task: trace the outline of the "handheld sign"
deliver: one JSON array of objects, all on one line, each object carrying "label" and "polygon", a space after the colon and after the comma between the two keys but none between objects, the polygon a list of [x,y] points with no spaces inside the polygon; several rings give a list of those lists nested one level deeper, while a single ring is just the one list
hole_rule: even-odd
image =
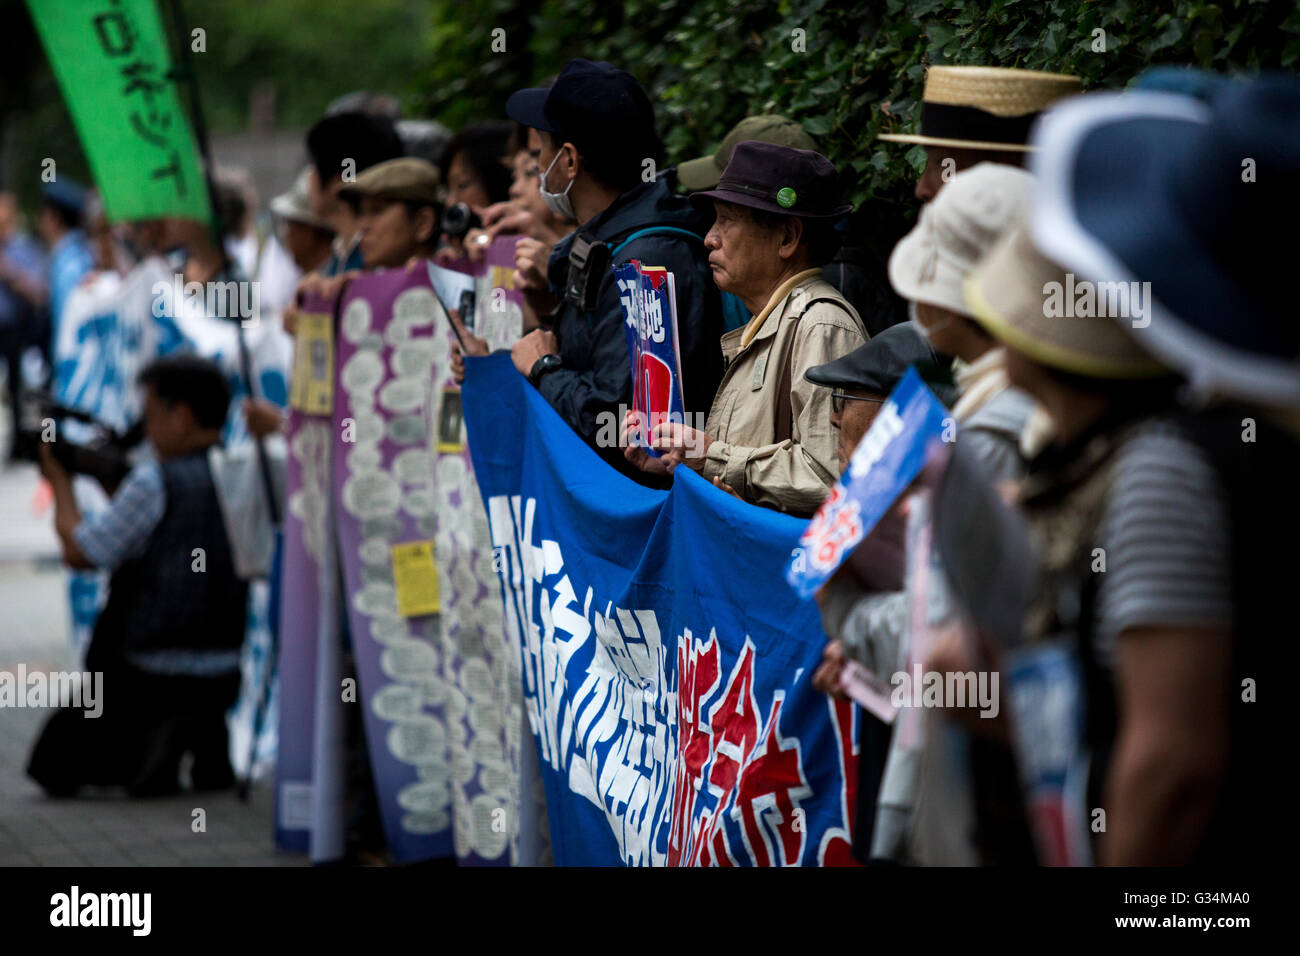
[{"label": "handheld sign", "polygon": [[886,402],[854,452],[848,466],[817,513],[812,518],[786,571],[787,582],[803,597],[810,597],[835,571],[872,530],[924,466],[930,443],[943,440],[945,424],[950,421],[950,413],[924,384],[915,369],[911,367]]},{"label": "handheld sign", "polygon": [[662,423],[685,423],[677,332],[674,275],[661,267],[650,267],[633,260],[614,268],[623,313],[633,384],[632,411],[637,413],[640,424],[636,441],[658,458],[658,453],[648,446],[654,427]]}]

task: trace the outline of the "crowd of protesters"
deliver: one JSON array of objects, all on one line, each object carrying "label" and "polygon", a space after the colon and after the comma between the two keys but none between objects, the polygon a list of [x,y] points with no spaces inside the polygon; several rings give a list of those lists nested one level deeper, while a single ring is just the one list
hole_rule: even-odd
[{"label": "crowd of protesters", "polygon": [[[305,137],[310,163],[271,207],[291,294],[283,294],[283,329],[294,333],[296,301],[309,292],[329,293],[351,271],[400,268],[413,258],[477,258],[496,236],[516,235],[514,284],[526,298],[524,333],[509,350],[516,369],[608,464],[642,484],[666,488],[683,465],[744,502],[807,518],[819,508],[893,390],[912,367],[949,408],[957,429],[942,473],[928,472],[889,517],[905,522],[929,502],[934,561],[944,572],[950,624],[918,637],[909,587],[880,590],[852,559],[817,594],[828,642],[813,685],[838,696],[850,666],[888,677],[917,663],[926,672],[1002,671],[1031,648],[1067,647],[1079,663],[1080,716],[1029,703],[984,720],[952,707],[927,711],[912,734],[863,714],[854,854],[863,862],[939,865],[1051,862],[1025,794],[1034,736],[1071,740],[1091,755],[1081,803],[1093,861],[1112,864],[1242,861],[1262,852],[1264,819],[1249,802],[1270,786],[1253,700],[1266,638],[1276,633],[1299,570],[1293,548],[1300,511],[1291,489],[1300,459],[1300,331],[1282,289],[1287,246],[1262,237],[1300,210],[1300,80],[1285,75],[1236,80],[1187,70],[1151,70],[1127,92],[1083,92],[1076,76],[979,66],[932,66],[927,73],[919,131],[879,137],[925,148],[916,223],[884,263],[872,261],[848,224],[848,183],[793,117],[747,116],[709,155],[665,166],[652,101],[630,74],[609,64],[574,59],[548,85],[515,92],[505,112],[453,134],[420,126],[408,137],[385,98],[359,94],[327,113]],[[657,423],[647,437],[658,458],[634,440],[643,423],[627,415],[617,444],[602,440],[601,422],[629,406],[633,389],[614,266],[636,259],[674,273],[686,423]],[[81,231],[85,201],[64,187],[47,191],[40,229],[50,258],[18,230],[11,202],[0,196],[0,322],[16,405],[16,327],[47,306],[55,326],[69,292],[102,258]],[[155,431],[165,408],[188,408],[176,430],[204,428],[150,476],[171,497],[189,459],[217,433],[202,397],[170,396],[166,366],[143,375]],[[136,245],[182,246],[187,280],[257,272],[196,228],[153,237],[135,227]],[[65,514],[59,529],[71,558],[114,567],[99,539],[107,519],[81,527]],[[279,431],[281,397],[235,395],[236,415],[258,437]],[[192,745],[211,753],[215,730],[190,714]],[[140,789],[152,793],[171,769],[154,761]],[[189,494],[197,515],[213,504],[203,480]],[[452,314],[466,353],[488,351]],[[902,164],[904,147],[860,144]]]}]

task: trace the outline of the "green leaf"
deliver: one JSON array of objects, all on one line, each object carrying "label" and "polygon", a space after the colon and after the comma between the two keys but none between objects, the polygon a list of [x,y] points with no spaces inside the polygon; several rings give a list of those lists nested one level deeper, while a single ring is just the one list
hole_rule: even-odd
[{"label": "green leaf", "polygon": [[810,135],[817,136],[823,136],[829,133],[832,127],[832,118],[828,116],[814,116],[805,118],[802,122],[803,127]]}]

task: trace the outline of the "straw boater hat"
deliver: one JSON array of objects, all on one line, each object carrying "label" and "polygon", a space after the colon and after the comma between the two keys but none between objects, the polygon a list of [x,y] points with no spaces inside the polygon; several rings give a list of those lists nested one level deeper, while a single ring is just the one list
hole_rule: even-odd
[{"label": "straw boater hat", "polygon": [[964,287],[968,311],[993,337],[1041,364],[1083,376],[1110,379],[1142,379],[1168,374],[1167,369],[1144,351],[1118,321],[1106,315],[1049,315],[1046,305],[1048,283],[1057,282],[1063,290],[1068,284],[1065,269],[1043,256],[1030,240],[1023,219],[997,244],[966,279]]},{"label": "straw boater hat", "polygon": [[1033,147],[1026,145],[1032,123],[1042,111],[1060,99],[1083,91],[1078,76],[1019,69],[976,66],[933,66],[928,69],[924,90],[919,134],[880,134],[878,140],[971,149],[1027,151]]}]

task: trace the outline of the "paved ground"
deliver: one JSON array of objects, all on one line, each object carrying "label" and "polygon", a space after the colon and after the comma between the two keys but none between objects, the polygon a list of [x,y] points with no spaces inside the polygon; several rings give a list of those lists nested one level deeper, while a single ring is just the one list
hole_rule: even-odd
[{"label": "paved ground", "polygon": [[[185,796],[139,801],[110,793],[69,801],[47,800],[24,772],[31,745],[48,714],[48,710],[0,707],[0,866],[39,865],[299,865],[305,858],[274,852],[271,841],[271,789],[265,785],[255,787],[248,804],[241,804],[233,794]],[[14,672],[21,662],[31,671],[67,670],[73,667],[67,634],[66,584],[58,563],[49,514],[36,514],[31,505],[38,483],[33,467],[0,470],[0,671]],[[205,832],[194,832],[195,809],[205,810]]]}]

